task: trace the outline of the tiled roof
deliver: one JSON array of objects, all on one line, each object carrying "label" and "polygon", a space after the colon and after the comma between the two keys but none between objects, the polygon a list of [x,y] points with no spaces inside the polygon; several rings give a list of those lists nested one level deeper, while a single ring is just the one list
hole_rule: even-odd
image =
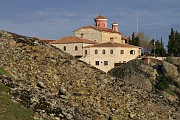
[{"label": "tiled roof", "polygon": [[39,40],[47,43],[50,43],[56,40]]},{"label": "tiled roof", "polygon": [[41,38],[33,37],[34,38],[46,43],[49,43],[54,41],[56,40],[49,39],[45,39]]},{"label": "tiled roof", "polygon": [[134,48],[142,48],[138,46],[128,45],[130,44],[124,44],[112,42],[108,42],[106,43],[102,43],[88,46],[85,46],[85,48],[94,47],[121,47]]},{"label": "tiled roof", "polygon": [[106,19],[104,16],[100,15],[95,18],[96,19]]},{"label": "tiled roof", "polygon": [[87,43],[94,44],[97,42],[89,40],[78,37],[74,36],[69,36],[64,38],[51,42],[51,44],[60,44],[73,43]]},{"label": "tiled roof", "polygon": [[85,26],[75,30],[75,31],[81,29],[86,29],[90,28],[101,31],[109,32],[113,33],[117,33],[121,34],[121,33],[111,29],[107,28],[101,28],[96,26],[92,26],[88,25],[90,26]]},{"label": "tiled roof", "polygon": [[127,40],[127,37],[123,36],[122,37],[121,39],[123,40]]}]

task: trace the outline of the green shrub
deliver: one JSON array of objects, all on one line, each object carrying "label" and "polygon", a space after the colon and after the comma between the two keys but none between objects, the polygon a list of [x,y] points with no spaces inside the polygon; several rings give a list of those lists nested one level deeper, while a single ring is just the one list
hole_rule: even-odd
[{"label": "green shrub", "polygon": [[163,76],[159,76],[157,79],[157,83],[155,84],[155,88],[160,90],[164,90],[169,88],[169,85],[173,85],[179,88],[180,87],[180,83],[177,82],[172,79],[171,77],[162,75]]},{"label": "green shrub", "polygon": [[172,60],[171,56],[167,56],[165,60],[165,61],[170,63]]}]

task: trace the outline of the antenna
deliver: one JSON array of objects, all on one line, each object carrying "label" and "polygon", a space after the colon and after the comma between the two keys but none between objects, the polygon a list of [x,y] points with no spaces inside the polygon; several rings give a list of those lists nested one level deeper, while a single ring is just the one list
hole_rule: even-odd
[{"label": "antenna", "polygon": [[139,27],[138,23],[139,25],[138,20],[138,9],[137,12],[137,36],[138,34],[138,25]]}]

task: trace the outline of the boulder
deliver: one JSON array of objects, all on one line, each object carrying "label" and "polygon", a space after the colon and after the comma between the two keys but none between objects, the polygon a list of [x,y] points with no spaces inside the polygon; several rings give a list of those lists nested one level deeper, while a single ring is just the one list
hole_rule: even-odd
[{"label": "boulder", "polygon": [[125,64],[121,64],[121,65],[112,69],[108,72],[110,75],[122,80],[125,81],[126,84],[131,84],[136,86],[136,87],[144,89],[150,91],[152,90],[152,84],[151,82],[155,81],[156,77],[158,74],[155,68],[154,70],[150,65],[145,62],[141,60],[135,59],[136,60],[132,60]]},{"label": "boulder", "polygon": [[163,61],[162,64],[162,68],[163,70],[162,71],[164,75],[174,78],[177,78],[179,75],[178,71],[176,66],[170,63]]}]

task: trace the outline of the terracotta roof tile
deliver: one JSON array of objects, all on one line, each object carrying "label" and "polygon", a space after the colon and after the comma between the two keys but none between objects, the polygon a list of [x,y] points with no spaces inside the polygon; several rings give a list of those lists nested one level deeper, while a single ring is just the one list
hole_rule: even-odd
[{"label": "terracotta roof tile", "polygon": [[46,43],[49,43],[54,41],[56,40],[49,39],[45,39],[41,38],[33,37],[34,38]]},{"label": "terracotta roof tile", "polygon": [[47,43],[50,43],[56,40],[40,40]]},{"label": "terracotta roof tile", "polygon": [[97,42],[86,39],[84,39],[79,37],[73,36],[69,36],[64,38],[51,42],[51,44],[60,44],[73,43],[87,43],[94,44]]},{"label": "terracotta roof tile", "polygon": [[122,37],[121,39],[123,40],[127,40],[127,37],[123,36]]},{"label": "terracotta roof tile", "polygon": [[94,47],[122,47],[135,48],[142,48],[138,46],[128,45],[130,44],[124,44],[112,42],[108,42],[106,43],[102,43],[88,46],[85,46],[85,48]]},{"label": "terracotta roof tile", "polygon": [[104,17],[105,16],[100,15],[95,18],[96,19],[108,19]]},{"label": "terracotta roof tile", "polygon": [[102,28],[95,26],[94,26],[88,25],[90,26],[85,26],[75,30],[75,31],[81,29],[85,29],[90,28],[101,31],[109,32],[113,33],[117,33],[121,34],[121,33],[111,29],[107,28]]}]

